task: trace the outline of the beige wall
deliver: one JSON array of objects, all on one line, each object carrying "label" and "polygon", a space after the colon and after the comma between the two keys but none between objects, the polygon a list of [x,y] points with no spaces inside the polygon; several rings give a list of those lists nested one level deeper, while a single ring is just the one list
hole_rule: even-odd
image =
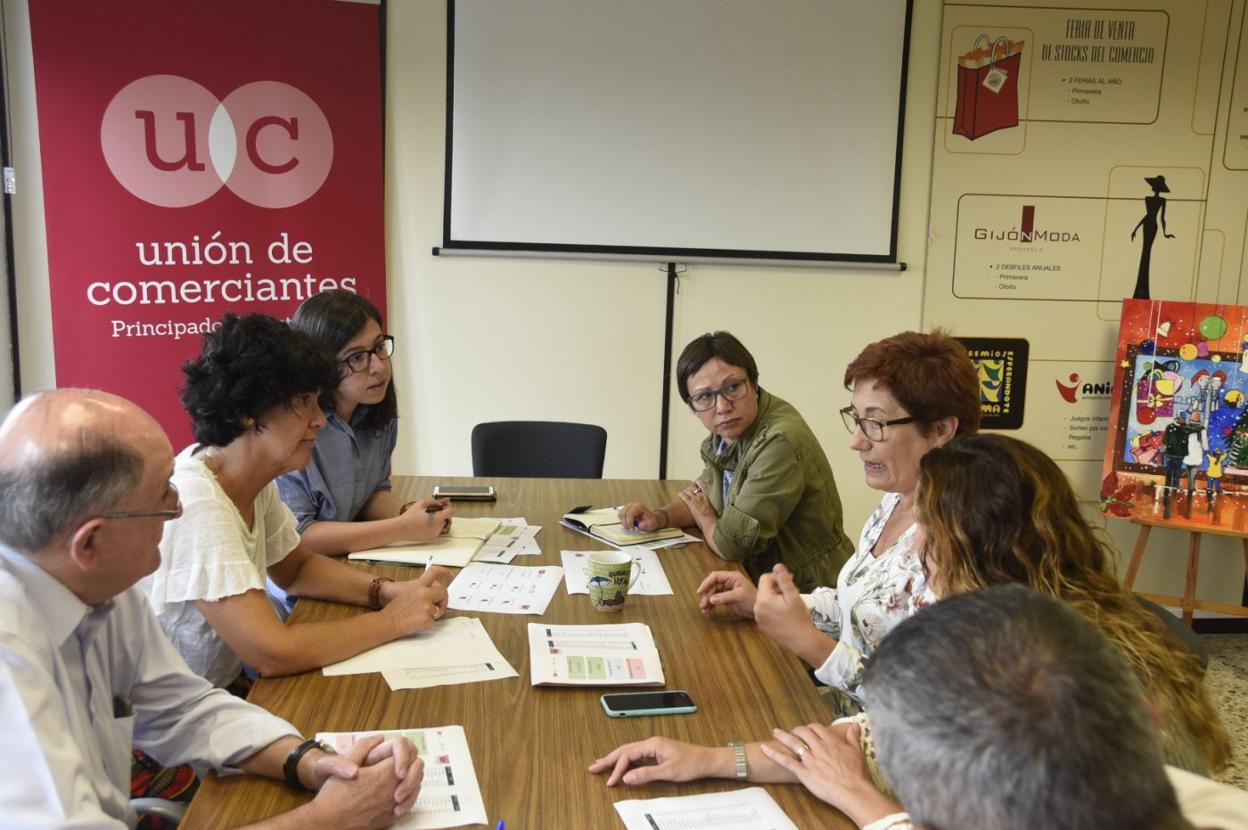
[{"label": "beige wall", "polygon": [[[433,257],[430,249],[441,243],[445,104],[445,3],[441,0],[407,0],[388,4],[386,104],[387,234],[391,328],[401,339],[395,367],[404,425],[393,467],[398,474],[469,474],[471,426],[483,420],[531,418],[589,421],[604,425],[609,435],[605,474],[612,478],[650,478],[657,473],[665,276],[657,263]],[[849,397],[839,382],[844,365],[868,342],[904,329],[940,325],[941,319],[922,319],[941,9],[939,0],[915,0],[902,169],[899,255],[910,267],[900,272],[691,264],[681,279],[675,310],[675,349],[702,332],[721,327],[737,333],[757,356],[764,386],[795,403],[821,438],[840,484],[848,530],[853,537],[879,498],[862,484],[861,468],[836,413]],[[21,188],[15,204],[24,387],[28,391],[54,384],[42,203],[27,14],[23,0],[5,0],[16,158]],[[1208,598],[1237,603],[1243,563],[1230,545],[1209,545],[1201,577],[1201,593]],[[701,428],[673,393],[669,477],[696,475]],[[1181,559],[1160,552],[1186,546],[1178,533],[1158,531],[1137,588],[1177,592],[1183,571]],[[1112,529],[1121,547],[1129,550],[1126,526]]]},{"label": "beige wall", "polygon": [[[470,470],[468,433],[475,422],[505,418],[556,418],[594,421],[608,428],[607,477],[653,477],[657,472],[665,278],[658,263],[432,257],[429,250],[441,241],[445,91],[445,7],[441,2],[390,3],[387,77],[388,251],[393,328],[410,344],[407,363],[398,368],[401,401],[414,426],[404,432],[395,468],[424,473],[464,473]],[[837,473],[853,535],[878,498],[861,484],[861,470],[836,411],[848,401],[839,379],[845,365],[866,342],[920,324],[940,3],[917,2],[906,121],[899,252],[911,269],[900,272],[691,264],[681,279],[675,309],[675,348],[708,329],[725,328],[739,335],[759,360],[762,384],[798,406],[820,436]],[[697,447],[705,433],[673,392],[669,477],[691,477],[700,470]],[[460,346],[444,358],[437,356],[439,342]]]},{"label": "beige wall", "polygon": [[37,138],[33,72],[28,9],[25,0],[3,0],[3,15],[9,83],[11,129],[13,137],[13,161],[17,178],[17,192],[13,198],[13,229],[20,344],[20,363],[23,394],[55,386],[53,361],[50,300],[42,192],[41,160]]}]

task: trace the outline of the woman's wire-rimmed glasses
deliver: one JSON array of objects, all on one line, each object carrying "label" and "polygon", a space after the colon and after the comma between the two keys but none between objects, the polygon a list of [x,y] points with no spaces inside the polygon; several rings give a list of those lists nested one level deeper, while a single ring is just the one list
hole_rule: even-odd
[{"label": "woman's wire-rimmed glasses", "polygon": [[917,418],[911,416],[883,421],[876,419],[859,416],[850,405],[839,411],[847,430],[852,434],[856,429],[861,428],[865,437],[872,441],[878,442],[884,440],[885,427],[916,422]]},{"label": "woman's wire-rimmed glasses", "polygon": [[747,394],[749,386],[748,380],[733,380],[718,389],[704,391],[689,397],[689,404],[694,411],[703,412],[714,408],[717,396],[722,397],[727,401],[736,401],[741,399]]},{"label": "woman's wire-rimmed glasses", "polygon": [[339,361],[340,365],[344,366],[352,373],[357,373],[365,371],[369,368],[373,357],[388,361],[394,352],[394,335],[385,335],[373,348],[356,351]]}]

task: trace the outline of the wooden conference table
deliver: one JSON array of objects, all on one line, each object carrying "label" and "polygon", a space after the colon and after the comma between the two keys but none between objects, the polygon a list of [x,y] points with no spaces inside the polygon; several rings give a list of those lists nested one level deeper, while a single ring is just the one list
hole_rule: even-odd
[{"label": "wooden conference table", "polygon": [[[829,721],[830,715],[799,659],[769,641],[754,625],[721,611],[707,618],[698,610],[694,590],[708,571],[729,566],[701,543],[659,553],[674,596],[632,596],[619,614],[595,613],[585,595],[569,596],[561,586],[543,616],[480,614],[479,618],[498,648],[520,675],[514,679],[391,692],[379,673],[325,678],[318,670],[287,678],[260,679],[248,698],[291,722],[307,736],[322,731],[347,731],[463,725],[492,828],[502,818],[510,830],[529,828],[620,828],[612,801],[730,790],[744,785],[726,780],[609,788],[585,766],[618,745],[657,734],[708,745],[769,739],[772,727]],[[668,689],[688,689],[700,710],[692,715],[611,719],[600,708],[601,688],[533,687],[530,683],[527,624],[538,621],[561,624],[644,622],[650,626],[662,660]],[[608,546],[559,526],[560,515],[576,505],[606,506],[637,500],[656,506],[670,501],[686,482],[395,477],[395,491],[406,500],[430,496],[434,484],[494,484],[499,494],[496,503],[456,502],[457,516],[523,517],[540,527],[541,557],[518,557],[513,565],[560,564],[560,550],[604,549]],[[220,778],[209,775],[182,822],[182,829],[234,827],[290,809],[307,799],[278,782],[247,776]],[[854,827],[843,815],[795,784],[766,787],[799,828]],[[319,601],[302,601],[293,615],[294,621],[338,620],[363,610]],[[415,578],[420,569],[359,565],[397,580]]]}]

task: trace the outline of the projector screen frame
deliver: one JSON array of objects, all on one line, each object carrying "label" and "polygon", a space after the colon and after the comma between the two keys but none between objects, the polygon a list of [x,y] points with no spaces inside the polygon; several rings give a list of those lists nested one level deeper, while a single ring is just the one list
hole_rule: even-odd
[{"label": "projector screen frame", "polygon": [[455,63],[455,0],[447,0],[447,27],[445,155],[442,246],[431,249],[434,255],[450,254],[508,256],[544,256],[568,257],[645,259],[658,262],[694,261],[730,264],[825,265],[842,267],[856,263],[892,266],[904,271],[906,265],[898,260],[899,208],[910,46],[913,20],[913,0],[905,0],[904,24],[897,108],[897,122],[888,254],[875,254],[723,248],[590,244],[452,239],[451,232],[453,187]]}]

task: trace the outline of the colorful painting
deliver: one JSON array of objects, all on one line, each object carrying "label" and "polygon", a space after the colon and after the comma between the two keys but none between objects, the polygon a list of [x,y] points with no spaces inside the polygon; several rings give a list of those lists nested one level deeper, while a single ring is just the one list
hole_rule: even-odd
[{"label": "colorful painting", "polygon": [[1248,530],[1248,470],[1248,306],[1132,299],[1124,301],[1116,358],[1111,411],[1112,436],[1106,447],[1100,506],[1106,514],[1123,517],[1139,516],[1188,528],[1218,526],[1239,531]]}]

